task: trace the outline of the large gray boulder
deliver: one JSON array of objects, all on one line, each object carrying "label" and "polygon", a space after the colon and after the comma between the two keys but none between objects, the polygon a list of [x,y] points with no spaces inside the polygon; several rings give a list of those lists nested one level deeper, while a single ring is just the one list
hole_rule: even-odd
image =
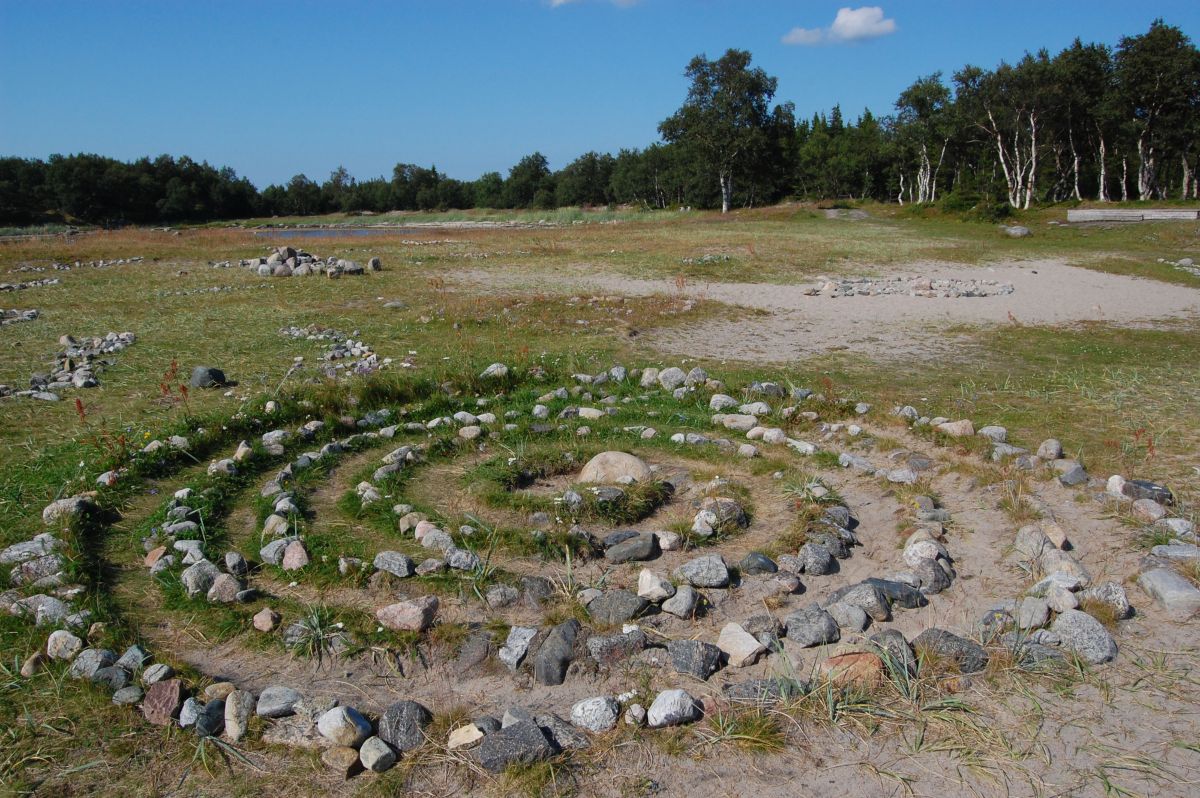
[{"label": "large gray boulder", "polygon": [[675,577],[696,587],[720,588],[729,585],[729,573],[728,568],[722,556],[718,554],[711,554],[696,558],[685,563],[674,571]]},{"label": "large gray boulder", "polygon": [[634,455],[618,451],[606,451],[595,455],[582,469],[578,478],[581,483],[613,484],[631,480],[641,482],[651,481],[653,473],[645,462]]},{"label": "large gray boulder", "polygon": [[1058,615],[1050,627],[1050,631],[1059,637],[1061,646],[1072,651],[1089,664],[1099,664],[1108,662],[1115,658],[1118,652],[1117,644],[1101,623],[1087,613],[1077,610],[1067,610]]},{"label": "large gray boulder", "polygon": [[785,621],[788,639],[803,647],[809,647],[836,642],[840,639],[840,629],[834,618],[815,603],[789,614]]},{"label": "large gray boulder", "polygon": [[200,560],[187,568],[181,573],[180,578],[189,596],[206,595],[215,581],[221,574],[217,566],[207,560]]},{"label": "large gray boulder", "polygon": [[229,384],[223,371],[218,368],[207,366],[196,366],[192,372],[189,383],[192,388],[217,388],[224,387]]}]

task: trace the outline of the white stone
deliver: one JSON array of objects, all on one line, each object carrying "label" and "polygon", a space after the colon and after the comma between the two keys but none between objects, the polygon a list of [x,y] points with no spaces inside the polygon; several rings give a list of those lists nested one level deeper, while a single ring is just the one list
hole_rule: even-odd
[{"label": "white stone", "polygon": [[317,724],[318,731],[328,740],[337,745],[356,748],[364,742],[371,734],[371,724],[356,710],[350,707],[339,706],[329,710],[320,717]]},{"label": "white stone", "polygon": [[729,664],[733,667],[744,667],[754,664],[762,653],[766,652],[766,647],[736,623],[728,623],[722,629],[717,641],[717,645],[728,657]]},{"label": "white stone", "polygon": [[686,691],[681,689],[671,689],[662,692],[655,698],[648,711],[647,718],[648,725],[652,728],[659,728],[683,724],[694,721],[700,718],[702,711],[698,701]]},{"label": "white stone", "polygon": [[650,570],[643,568],[639,574],[637,595],[647,600],[656,603],[660,602],[674,595],[676,590],[673,584],[667,579],[656,574]]},{"label": "white stone", "polygon": [[620,706],[616,700],[608,696],[599,696],[580,701],[573,705],[570,714],[571,723],[576,726],[592,732],[599,733],[607,731],[615,727],[620,713]]}]

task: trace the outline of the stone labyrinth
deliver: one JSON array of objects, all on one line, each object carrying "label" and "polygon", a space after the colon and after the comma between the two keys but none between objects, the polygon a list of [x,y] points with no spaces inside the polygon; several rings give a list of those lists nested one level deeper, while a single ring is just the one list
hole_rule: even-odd
[{"label": "stone labyrinth", "polygon": [[[494,772],[586,749],[607,734],[647,734],[838,692],[858,696],[927,678],[959,688],[1001,663],[1036,676],[1058,668],[1101,667],[1121,656],[1122,621],[1152,600],[1184,618],[1200,610],[1200,592],[1176,567],[1199,553],[1193,526],[1174,512],[1170,490],[1131,478],[1094,479],[1052,439],[1022,448],[1001,428],[928,415],[912,406],[882,408],[773,381],[730,387],[700,370],[614,367],[600,374],[560,375],[497,363],[478,373],[433,380],[414,371],[377,373],[251,401],[233,415],[169,428],[126,461],[90,463],[97,488],[47,505],[44,533],[0,552],[11,582],[1,607],[46,630],[45,647],[25,661],[25,673],[67,660],[71,677],[97,684],[151,725],[182,727],[231,749],[252,740],[312,750],[339,776],[382,770],[431,750],[451,752],[463,766]],[[1116,511],[1127,514],[1161,541],[1138,565],[1136,598],[1117,582],[1095,580],[1051,507],[1076,507],[1076,524]],[[289,329],[281,333],[335,350],[338,359],[375,358],[369,348],[336,331]]]}]

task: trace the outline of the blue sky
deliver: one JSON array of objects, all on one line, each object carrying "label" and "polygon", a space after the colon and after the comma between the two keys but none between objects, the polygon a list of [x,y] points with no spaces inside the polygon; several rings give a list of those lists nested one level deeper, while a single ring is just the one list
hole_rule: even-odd
[{"label": "blue sky", "polygon": [[389,174],[397,161],[429,165],[466,180],[492,169],[504,173],[523,155],[540,150],[557,169],[584,151],[642,147],[657,139],[656,124],[680,105],[686,91],[683,67],[698,52],[716,58],[730,47],[749,49],[760,66],[779,79],[778,101],[791,100],[804,116],[840,103],[849,117],[868,107],[878,114],[890,113],[896,95],[917,77],[939,70],[949,74],[967,62],[987,66],[1037,48],[1061,49],[1075,37],[1112,44],[1123,34],[1141,33],[1159,15],[1200,41],[1200,2],[1109,0],[895,1],[873,6],[813,0],[402,0],[391,2],[236,2],[0,0],[0,154],[39,157],[85,150],[125,159],[168,152],[231,166],[261,187],[301,172],[321,181],[340,164],[360,178]]}]

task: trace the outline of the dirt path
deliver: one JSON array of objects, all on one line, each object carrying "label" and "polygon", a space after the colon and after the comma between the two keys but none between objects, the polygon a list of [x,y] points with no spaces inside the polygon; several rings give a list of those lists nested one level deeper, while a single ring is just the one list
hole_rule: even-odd
[{"label": "dirt path", "polygon": [[[683,291],[692,296],[767,313],[737,320],[711,319],[648,333],[654,347],[665,352],[708,358],[781,362],[839,351],[864,354],[876,359],[931,358],[945,355],[967,339],[953,328],[999,324],[1064,325],[1095,320],[1121,326],[1149,326],[1163,320],[1200,317],[1200,290],[1140,278],[1104,273],[1071,266],[1056,260],[999,263],[980,267],[940,263],[917,263],[885,272],[889,277],[922,276],[933,279],[988,280],[1011,284],[1015,290],[1011,295],[963,298],[930,298],[901,295],[837,298],[805,295],[815,283],[785,285],[733,282],[713,282],[686,286]],[[637,279],[581,266],[553,271],[552,279],[539,271],[463,270],[450,276],[465,287],[550,290],[562,292],[592,291],[638,296],[680,293],[674,281]]]}]

